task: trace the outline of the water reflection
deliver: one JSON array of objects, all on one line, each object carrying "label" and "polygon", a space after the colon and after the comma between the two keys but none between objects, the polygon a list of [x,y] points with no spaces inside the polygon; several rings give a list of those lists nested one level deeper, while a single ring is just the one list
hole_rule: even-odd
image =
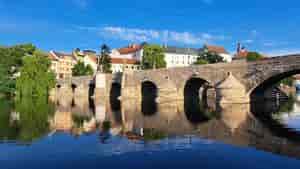
[{"label": "water reflection", "polygon": [[[97,137],[99,144],[111,145],[119,147],[125,143],[117,140],[126,139],[133,143],[150,145],[159,142],[167,142],[171,144],[174,139],[189,137],[189,142],[198,138],[216,141],[237,146],[254,148],[265,151],[288,156],[300,158],[300,134],[295,130],[291,129],[290,121],[299,114],[300,106],[298,98],[299,96],[287,101],[268,101],[263,103],[247,104],[222,105],[217,112],[206,107],[197,111],[195,115],[190,116],[187,112],[178,110],[185,110],[179,105],[188,106],[181,101],[176,101],[158,104],[154,102],[156,110],[154,114],[146,111],[147,113],[141,111],[143,106],[138,104],[136,100],[123,100],[121,103],[118,98],[119,93],[115,93],[112,98],[96,100],[77,98],[72,101],[62,98],[54,101],[55,105],[47,102],[46,100],[24,100],[15,102],[1,101],[0,106],[1,111],[0,118],[0,138],[3,142],[12,141],[17,141],[30,142],[48,135],[55,137],[55,133],[68,133],[75,137],[79,137],[91,133],[97,133]],[[201,106],[198,97],[202,93],[195,95],[196,101],[191,100],[191,107],[197,103]],[[118,149],[119,153],[129,151],[127,150]],[[156,96],[152,96],[149,100],[153,101]]]},{"label": "water reflection", "polygon": [[1,113],[1,128],[0,126],[1,133],[1,137],[2,141],[16,141],[24,143],[29,143],[46,135],[49,133],[49,117],[53,116],[54,110],[54,105],[48,103],[47,99],[36,99],[30,98],[32,99],[27,99],[17,100],[14,105],[7,101],[3,101],[1,107],[3,106],[4,110]]}]

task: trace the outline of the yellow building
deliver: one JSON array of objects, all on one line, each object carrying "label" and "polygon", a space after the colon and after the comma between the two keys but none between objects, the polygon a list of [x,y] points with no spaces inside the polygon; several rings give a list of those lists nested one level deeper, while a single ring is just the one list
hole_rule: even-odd
[{"label": "yellow building", "polygon": [[51,69],[55,74],[57,79],[61,79],[70,78],[72,77],[72,69],[77,62],[76,57],[75,57],[71,54],[66,54],[53,51],[50,51],[49,56],[49,57],[51,61]]}]

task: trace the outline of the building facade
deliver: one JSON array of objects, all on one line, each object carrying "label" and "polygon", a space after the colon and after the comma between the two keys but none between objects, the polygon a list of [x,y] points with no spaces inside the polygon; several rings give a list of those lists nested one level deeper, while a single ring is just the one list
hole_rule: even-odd
[{"label": "building facade", "polygon": [[139,61],[135,59],[118,58],[111,58],[111,67],[112,73],[117,73],[127,71],[137,71],[142,69],[142,67]]},{"label": "building facade", "polygon": [[113,49],[110,54],[111,60],[111,69],[113,73],[127,71],[135,71],[143,69],[140,63],[141,63],[143,56],[143,48],[144,44],[138,45],[140,44],[130,44],[129,46],[117,49]]},{"label": "building facade", "polygon": [[95,51],[90,50],[86,50],[80,51],[81,50],[77,50],[73,52],[73,54],[77,59],[79,61],[83,62],[85,66],[90,65],[92,68],[94,73],[98,72],[97,71],[97,62],[98,56]]},{"label": "building facade", "polygon": [[223,58],[223,61],[228,63],[232,61],[232,56],[227,52],[225,48],[221,46],[205,45],[204,44],[204,48],[201,50],[208,50],[208,52],[216,53],[217,54]]},{"label": "building facade", "polygon": [[200,49],[186,48],[180,48],[176,47],[164,46],[165,56],[166,67],[168,68],[177,67],[183,67],[191,65],[195,62],[199,56]]},{"label": "building facade", "polygon": [[142,61],[143,53],[143,48],[144,44],[138,45],[140,44],[130,44],[129,46],[117,49],[113,49],[110,54],[111,58],[133,59],[133,60]]},{"label": "building facade", "polygon": [[72,69],[77,62],[77,60],[72,54],[68,54],[56,52],[54,51],[50,51],[49,56],[49,57],[51,61],[51,65],[50,69],[55,73],[56,77],[56,79],[60,79],[71,78],[72,76]]}]

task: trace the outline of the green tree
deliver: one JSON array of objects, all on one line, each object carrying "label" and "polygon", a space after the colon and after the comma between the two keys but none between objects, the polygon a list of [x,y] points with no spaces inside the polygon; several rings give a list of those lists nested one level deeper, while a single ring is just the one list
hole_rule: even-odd
[{"label": "green tree", "polygon": [[94,72],[93,71],[92,67],[90,65],[86,65],[86,67],[83,62],[80,61],[73,67],[72,72],[73,76],[80,76],[93,75]]},{"label": "green tree", "polygon": [[222,62],[224,62],[223,57],[222,57],[218,54],[214,52],[210,52],[206,46],[204,46],[203,50],[199,53],[199,57],[198,57],[196,62],[193,64],[212,64]]},{"label": "green tree", "polygon": [[263,58],[263,56],[257,52],[248,52],[247,57],[247,61],[255,61],[259,60]]},{"label": "green tree", "polygon": [[291,75],[291,77],[286,78],[280,81],[279,84],[283,84],[288,86],[291,87],[294,85],[294,79]]},{"label": "green tree", "polygon": [[49,71],[49,68],[51,64],[49,59],[46,57],[35,54],[32,56],[28,56],[24,57],[23,62],[23,66],[21,70],[20,77],[17,78],[16,87],[18,96],[21,97],[31,97],[42,96],[46,96],[48,95],[48,91],[55,86],[55,76],[53,72]]},{"label": "green tree", "polygon": [[161,46],[157,45],[148,45],[148,44],[144,46],[144,49],[142,63],[143,69],[149,69],[164,68],[166,67],[166,63],[164,57],[165,59],[164,50]]},{"label": "green tree", "polygon": [[10,47],[0,47],[0,93],[4,94],[8,96],[12,96],[14,94],[15,90],[15,86],[16,81],[15,80],[16,75],[20,70],[21,65],[22,67],[22,58],[25,56],[29,56],[33,55],[36,50],[35,46],[31,44],[21,44],[23,45],[18,45]]},{"label": "green tree", "polygon": [[104,43],[101,47],[101,51],[100,58],[98,58],[98,70],[99,68],[100,72],[107,73],[111,73],[111,61],[110,54],[109,56],[110,51],[109,47],[105,44]]},{"label": "green tree", "polygon": [[196,65],[201,65],[208,64],[210,63],[206,60],[199,58],[197,58],[197,61],[193,64]]}]

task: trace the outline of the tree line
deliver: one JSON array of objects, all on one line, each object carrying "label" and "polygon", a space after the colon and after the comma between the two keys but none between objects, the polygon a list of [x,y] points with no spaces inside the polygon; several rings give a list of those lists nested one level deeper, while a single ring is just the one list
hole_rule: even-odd
[{"label": "tree line", "polygon": [[24,97],[28,96],[32,97],[45,96],[47,95],[49,90],[54,87],[55,83],[55,78],[54,73],[50,71],[51,63],[47,56],[47,54],[38,49],[32,44],[22,44],[9,47],[0,47],[0,95],[2,96],[11,97],[15,96]]}]

